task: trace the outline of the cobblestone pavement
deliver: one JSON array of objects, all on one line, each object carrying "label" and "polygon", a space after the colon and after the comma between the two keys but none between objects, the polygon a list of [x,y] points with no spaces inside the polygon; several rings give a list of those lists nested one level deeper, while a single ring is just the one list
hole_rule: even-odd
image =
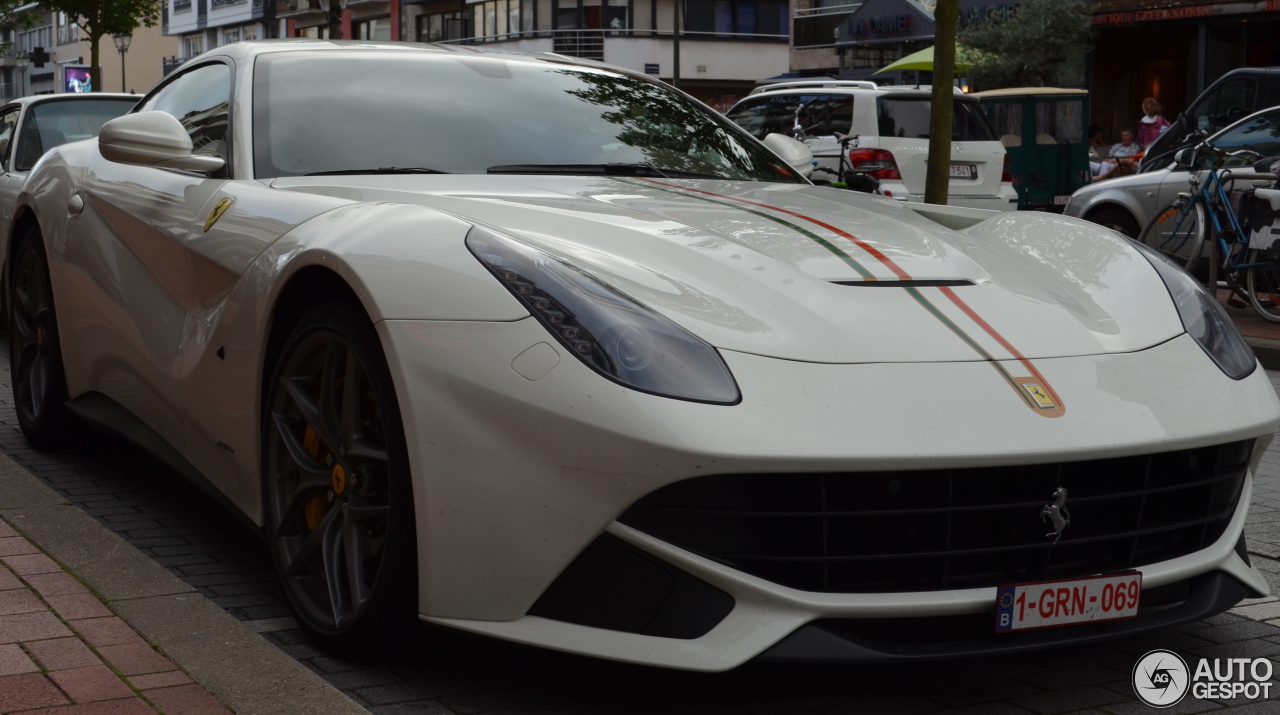
[{"label": "cobblestone pavement", "polygon": [[166,715],[231,715],[230,711],[156,650],[77,580],[4,521],[0,521],[0,618],[0,712],[40,710],[43,715],[83,715],[90,713],[118,715],[156,715],[158,709]]},{"label": "cobblestone pavement", "polygon": [[[423,626],[380,661],[357,662],[320,651],[297,629],[273,575],[265,546],[251,531],[209,499],[142,453],[102,437],[73,453],[49,454],[29,449],[18,432],[12,406],[6,345],[0,340],[0,449],[71,501],[375,713],[582,715],[842,713],[1113,713],[1157,712],[1134,699],[1129,677],[1138,656],[1156,647],[1177,650],[1195,667],[1195,658],[1268,658],[1280,663],[1280,601],[1269,599],[1196,623],[1143,636],[1013,658],[978,659],[917,666],[824,667],[751,664],[724,674],[693,674],[603,662],[514,645]],[[1248,530],[1252,559],[1280,594],[1280,444],[1269,449],[1256,483]],[[1280,713],[1280,688],[1273,688],[1270,702],[1185,700],[1167,713],[1190,713],[1228,709],[1235,714]],[[1271,378],[1280,390],[1280,371]]]}]

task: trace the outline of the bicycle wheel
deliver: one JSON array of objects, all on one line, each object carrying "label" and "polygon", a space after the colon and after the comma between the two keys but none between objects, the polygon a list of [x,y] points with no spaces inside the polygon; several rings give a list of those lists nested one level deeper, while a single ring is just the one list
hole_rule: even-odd
[{"label": "bicycle wheel", "polygon": [[1271,322],[1280,323],[1280,257],[1273,255],[1265,257],[1259,252],[1252,250],[1246,260],[1250,263],[1265,263],[1261,265],[1249,267],[1246,272],[1246,292],[1251,304],[1256,312],[1265,319]]},{"label": "bicycle wheel", "polygon": [[1197,201],[1188,207],[1180,206],[1178,202],[1171,203],[1156,213],[1143,229],[1139,236],[1140,242],[1160,252],[1191,272],[1200,258],[1207,231],[1204,208],[1201,202]]}]

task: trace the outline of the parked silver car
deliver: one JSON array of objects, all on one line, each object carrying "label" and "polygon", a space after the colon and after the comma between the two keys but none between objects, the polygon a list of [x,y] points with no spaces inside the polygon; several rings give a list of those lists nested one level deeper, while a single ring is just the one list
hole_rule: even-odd
[{"label": "parked silver car", "polygon": [[[1135,238],[1157,210],[1175,200],[1179,193],[1188,191],[1188,179],[1192,170],[1201,171],[1207,169],[1213,158],[1202,155],[1195,167],[1180,166],[1170,162],[1168,168],[1097,182],[1076,191],[1064,211],[1065,215],[1082,218],[1101,224]],[[1253,114],[1227,127],[1210,138],[1212,146],[1231,151],[1248,148],[1263,157],[1280,155],[1280,107],[1273,107]],[[1229,158],[1224,166],[1253,164],[1247,157]]]}]

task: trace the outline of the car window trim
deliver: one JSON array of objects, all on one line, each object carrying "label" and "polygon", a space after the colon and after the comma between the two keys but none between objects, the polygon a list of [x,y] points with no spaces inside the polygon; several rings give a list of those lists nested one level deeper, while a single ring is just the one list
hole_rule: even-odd
[{"label": "car window trim", "polygon": [[184,67],[154,87],[142,97],[128,114],[137,113],[160,92],[187,74],[212,65],[219,64],[226,66],[230,72],[231,79],[229,87],[228,105],[227,136],[223,170],[225,177],[215,177],[190,171],[161,167],[156,168],[186,176],[197,176],[207,178],[220,178],[231,179],[235,174],[235,168],[233,147],[235,143],[235,106],[238,83],[237,66],[234,60],[228,56],[216,56],[189,67]]},{"label": "car window trim", "polygon": [[4,111],[0,111],[0,122],[6,116],[12,114],[16,115],[8,146],[6,147],[4,155],[0,157],[0,174],[7,174],[12,173],[10,168],[12,163],[9,158],[17,155],[13,150],[17,143],[17,139],[19,135],[20,124],[23,118],[22,115],[23,106],[17,106]]}]

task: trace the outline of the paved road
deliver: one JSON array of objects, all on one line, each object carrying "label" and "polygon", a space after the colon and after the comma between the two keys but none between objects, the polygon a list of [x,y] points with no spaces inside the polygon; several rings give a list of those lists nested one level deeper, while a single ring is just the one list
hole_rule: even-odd
[{"label": "paved road", "polygon": [[[667,671],[597,661],[508,644],[423,626],[374,662],[356,662],[322,652],[294,627],[262,542],[236,519],[146,455],[102,437],[72,453],[50,454],[29,449],[19,434],[12,406],[6,344],[0,340],[0,449],[98,520],[375,713],[590,715],[838,713],[1113,713],[1157,712],[1134,699],[1129,680],[1137,656],[1157,647],[1177,650],[1194,665],[1194,658],[1269,658],[1280,664],[1280,601],[1252,605],[1188,626],[1101,645],[1052,651],[1029,657],[983,659],[908,667],[809,667],[750,664],[730,673],[710,675]],[[1280,594],[1280,445],[1276,443],[1267,454],[1256,485],[1248,529],[1253,560]],[[1237,714],[1280,713],[1280,687],[1274,687],[1271,702],[1186,700],[1168,712],[1189,713],[1224,709]],[[1280,387],[1280,372],[1270,375]]]}]

